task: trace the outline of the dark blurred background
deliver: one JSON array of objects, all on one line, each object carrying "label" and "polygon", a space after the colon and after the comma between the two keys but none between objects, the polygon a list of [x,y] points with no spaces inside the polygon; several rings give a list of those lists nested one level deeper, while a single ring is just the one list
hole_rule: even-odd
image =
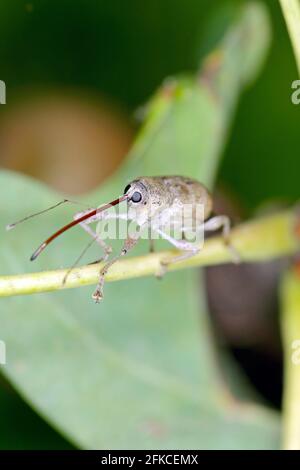
[{"label": "dark blurred background", "polygon": [[[196,69],[215,36],[206,34],[212,26],[218,32],[243,1],[175,0],[154,0],[141,2],[137,0],[42,0],[36,1],[2,0],[0,6],[0,78],[7,84],[7,105],[0,107],[0,165],[35,177],[68,194],[80,194],[95,188],[117,168],[129,149],[137,125],[136,112],[167,76]],[[287,32],[277,1],[265,1],[270,13],[272,24],[272,42],[267,61],[257,81],[242,95],[218,177],[218,205],[227,207],[234,219],[242,219],[273,205],[285,205],[297,199],[299,192],[298,175],[300,171],[297,119],[300,110],[290,100],[292,81],[298,78]],[[280,407],[281,391],[281,355],[277,321],[276,283],[282,264],[272,263],[265,267],[219,268],[207,271],[207,278],[210,307],[221,346],[229,348],[241,364],[263,398],[276,407]],[[7,411],[0,419],[8,423],[5,430],[0,426],[0,448],[68,447],[67,443],[30,410],[4,381],[0,387],[0,399]],[[224,292],[222,269],[231,269],[226,277],[238,294],[235,299],[228,299]],[[237,313],[252,297],[257,298],[241,316]],[[15,416],[15,422],[11,423],[11,415]],[[251,284],[252,290],[244,289]]]}]

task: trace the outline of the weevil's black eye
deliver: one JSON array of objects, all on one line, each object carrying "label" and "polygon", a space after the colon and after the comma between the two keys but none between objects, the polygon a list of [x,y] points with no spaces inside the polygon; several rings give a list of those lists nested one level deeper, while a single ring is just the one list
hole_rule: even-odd
[{"label": "weevil's black eye", "polygon": [[136,191],[135,191],[132,196],[131,199],[134,203],[137,203],[141,201],[142,200],[142,196],[140,192]]},{"label": "weevil's black eye", "polygon": [[131,186],[129,183],[125,188],[124,190],[124,194],[126,194],[129,190]]}]

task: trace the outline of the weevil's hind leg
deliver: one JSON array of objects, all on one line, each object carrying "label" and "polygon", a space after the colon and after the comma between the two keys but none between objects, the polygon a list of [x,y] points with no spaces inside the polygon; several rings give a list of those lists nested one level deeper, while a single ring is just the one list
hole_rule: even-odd
[{"label": "weevil's hind leg", "polygon": [[[190,258],[196,255],[200,250],[201,249],[196,249],[192,251],[190,250],[184,252],[180,255],[174,257],[167,260],[162,260],[161,263],[160,270],[156,273],[156,277],[161,280],[166,273],[170,264],[173,264]],[[178,248],[181,249],[183,248]]]},{"label": "weevil's hind leg", "polygon": [[214,231],[222,228],[222,234],[224,242],[230,252],[232,256],[233,262],[237,264],[240,263],[241,259],[239,254],[235,247],[231,244],[230,237],[230,220],[228,216],[222,215],[217,215],[206,221],[203,225],[204,230],[210,231]]},{"label": "weevil's hind leg", "polygon": [[200,251],[199,247],[185,240],[177,240],[166,234],[161,230],[157,228],[157,231],[162,237],[168,241],[178,249],[182,251],[182,253],[168,259],[161,261],[159,270],[156,274],[157,279],[161,279],[166,273],[169,265],[179,262],[194,256]]},{"label": "weevil's hind leg", "polygon": [[119,255],[118,255],[107,262],[101,270],[99,276],[99,280],[96,288],[92,296],[93,300],[94,298],[95,303],[99,303],[100,301],[103,297],[103,289],[105,277],[110,267],[123,256],[125,255],[136,245],[140,238],[140,236],[135,236],[137,237],[133,238],[128,237],[125,241],[122,249]]}]

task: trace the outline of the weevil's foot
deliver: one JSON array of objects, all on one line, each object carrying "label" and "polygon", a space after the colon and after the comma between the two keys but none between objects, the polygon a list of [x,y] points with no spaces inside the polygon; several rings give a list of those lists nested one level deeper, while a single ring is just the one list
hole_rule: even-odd
[{"label": "weevil's foot", "polygon": [[167,272],[167,263],[161,262],[160,261],[160,266],[158,270],[155,274],[155,276],[158,280],[162,280],[165,275]]},{"label": "weevil's foot", "polygon": [[100,303],[100,302],[103,298],[103,293],[98,287],[92,295],[92,297],[96,304]]},{"label": "weevil's foot", "polygon": [[232,259],[234,264],[239,264],[243,261],[242,260],[239,253],[235,250],[232,253]]},{"label": "weevil's foot", "polygon": [[88,265],[93,265],[98,264],[106,260],[105,257],[102,257],[92,262],[88,263]]},{"label": "weevil's foot", "polygon": [[239,253],[236,249],[229,241],[225,241],[225,243],[228,249],[229,250],[232,257],[232,262],[235,264],[240,264],[242,260],[241,261],[241,257]]},{"label": "weevil's foot", "polygon": [[62,281],[62,286],[65,286],[66,283],[68,278],[72,271],[72,268],[68,270],[65,275]]},{"label": "weevil's foot", "polygon": [[155,251],[154,241],[151,239],[150,238],[149,245],[149,251],[150,253],[154,253]]}]

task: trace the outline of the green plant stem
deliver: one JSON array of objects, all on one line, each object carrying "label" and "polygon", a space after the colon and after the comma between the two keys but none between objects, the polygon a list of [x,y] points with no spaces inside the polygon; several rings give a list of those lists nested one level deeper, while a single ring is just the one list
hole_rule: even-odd
[{"label": "green plant stem", "polygon": [[287,26],[291,40],[297,65],[299,76],[300,74],[300,4],[299,0],[280,0],[281,6],[283,13]]},{"label": "green plant stem", "polygon": [[296,352],[300,350],[300,275],[293,272],[289,272],[284,275],[281,287],[282,319],[281,317],[284,354],[284,385],[283,408],[283,448],[289,450],[300,450],[300,354]]},{"label": "green plant stem", "polygon": [[[262,261],[294,253],[298,246],[294,228],[296,223],[296,213],[292,211],[287,211],[259,219],[240,225],[231,231],[231,242],[240,255],[242,261]],[[79,267],[72,270],[63,284],[63,280],[68,270],[49,271],[18,275],[0,276],[0,296],[7,296],[29,294],[57,290],[67,288],[73,288],[96,283],[102,264]],[[150,275],[154,275],[159,269],[161,261],[167,259],[177,253],[175,249],[142,256],[122,259],[112,266],[106,277],[106,281],[114,281]],[[204,248],[195,256],[182,262],[171,265],[169,269],[174,270],[192,267],[214,265],[233,261],[231,253],[225,245],[222,237],[215,237],[205,242]]]}]

